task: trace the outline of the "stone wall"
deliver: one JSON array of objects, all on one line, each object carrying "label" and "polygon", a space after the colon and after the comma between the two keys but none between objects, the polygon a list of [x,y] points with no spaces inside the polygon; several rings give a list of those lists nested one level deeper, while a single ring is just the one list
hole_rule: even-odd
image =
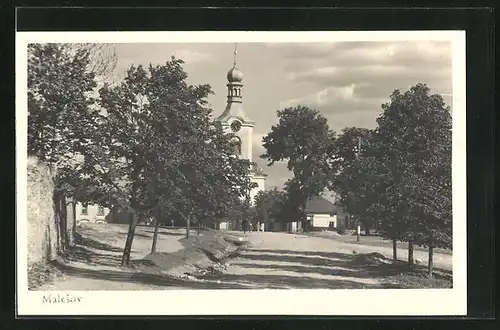
[{"label": "stone wall", "polygon": [[27,167],[27,230],[28,258],[28,265],[45,261],[53,260],[57,257],[58,241],[58,230],[56,226],[54,209],[53,204],[53,197],[54,185],[53,181],[54,173],[48,167],[41,163],[35,158],[29,156]]}]

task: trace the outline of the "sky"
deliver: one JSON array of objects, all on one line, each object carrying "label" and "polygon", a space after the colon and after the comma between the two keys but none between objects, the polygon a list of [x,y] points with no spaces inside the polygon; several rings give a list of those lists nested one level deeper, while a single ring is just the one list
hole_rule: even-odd
[{"label": "sky", "polygon": [[[267,162],[259,157],[263,152],[262,139],[278,121],[277,110],[300,104],[316,109],[327,119],[330,127],[338,133],[345,127],[359,127],[374,128],[383,103],[388,102],[389,96],[395,89],[406,90],[417,83],[426,83],[433,93],[441,94],[446,104],[451,107],[452,83],[452,41],[354,41],[350,42],[296,43],[237,43],[237,66],[243,73],[243,106],[248,117],[255,121],[254,134],[253,159],[267,172],[266,190],[275,187],[281,188],[291,175],[283,162],[268,167]],[[188,75],[188,84],[210,84],[214,93],[208,100],[215,116],[221,114],[226,105],[227,87],[226,73],[233,67],[234,43],[130,43],[114,45],[118,60],[114,74],[117,78],[121,77],[130,65],[162,64],[173,56],[185,60],[184,68]]]}]

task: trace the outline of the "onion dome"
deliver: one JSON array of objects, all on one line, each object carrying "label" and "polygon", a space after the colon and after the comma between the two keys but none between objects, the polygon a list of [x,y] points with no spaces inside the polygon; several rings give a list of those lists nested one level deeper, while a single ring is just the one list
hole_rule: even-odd
[{"label": "onion dome", "polygon": [[233,67],[227,74],[227,78],[229,82],[237,82],[237,83],[241,82],[243,78],[243,74],[240,70],[235,67]]}]

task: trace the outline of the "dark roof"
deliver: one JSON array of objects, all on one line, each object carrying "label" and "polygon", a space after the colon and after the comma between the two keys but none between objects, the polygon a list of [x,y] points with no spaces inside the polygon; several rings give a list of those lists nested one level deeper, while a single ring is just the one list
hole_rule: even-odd
[{"label": "dark roof", "polygon": [[305,212],[309,214],[321,213],[336,214],[338,211],[338,207],[331,202],[325,199],[324,197],[320,196],[314,196],[306,203],[306,207]]}]

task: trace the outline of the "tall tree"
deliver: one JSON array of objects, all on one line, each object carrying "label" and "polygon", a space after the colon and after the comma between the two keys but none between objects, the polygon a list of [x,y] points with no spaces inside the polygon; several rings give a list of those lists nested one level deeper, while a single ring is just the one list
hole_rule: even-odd
[{"label": "tall tree", "polygon": [[258,218],[258,222],[261,223],[271,222],[272,223],[280,223],[283,227],[288,220],[287,213],[286,203],[287,199],[287,195],[285,191],[276,188],[266,191],[261,191],[256,195],[255,200],[255,206]]},{"label": "tall tree", "polygon": [[[187,221],[187,236],[191,220],[200,221],[214,213],[223,212],[226,199],[243,195],[242,191],[247,189],[249,164],[234,157],[230,137],[223,134],[221,129],[212,125],[206,98],[211,92],[210,86],[206,85],[193,86],[186,83],[187,74],[182,68],[183,60],[173,58],[163,65],[150,65],[147,71],[141,66],[130,68],[123,82],[114,86],[105,85],[100,91],[100,103],[105,112],[101,133],[101,140],[105,143],[108,162],[112,159],[121,170],[120,180],[124,183],[126,202],[131,210],[131,217],[121,265],[128,265],[136,225],[141,217],[153,217],[158,224],[163,221],[162,216],[178,216]],[[155,234],[154,241],[158,240]]]},{"label": "tall tree", "polygon": [[331,172],[331,181],[329,187],[337,193],[339,197],[339,202],[348,212],[356,217],[360,223],[364,225],[366,234],[369,234],[369,230],[375,225],[376,219],[368,210],[373,200],[369,197],[374,197],[369,175],[373,174],[374,169],[369,150],[373,141],[373,131],[365,128],[350,127],[344,129],[337,138],[334,144],[335,153],[338,160],[337,172]]},{"label": "tall tree", "polygon": [[[383,105],[384,113],[377,119],[378,126],[376,133],[376,152],[380,155],[384,155],[385,165],[393,181],[386,193],[386,199],[393,202],[393,209],[398,211],[398,216],[382,223],[386,235],[396,228],[401,238],[409,243],[410,251],[413,244],[429,246],[429,274],[432,275],[432,256],[434,246],[451,247],[451,113],[440,95],[430,93],[430,89],[424,84],[417,84],[405,93],[395,90],[390,97],[390,102]],[[413,261],[410,255],[409,262]]]},{"label": "tall tree", "polygon": [[[333,143],[335,139],[335,133],[328,128],[327,120],[317,111],[301,105],[278,111],[279,123],[271,128],[271,132],[263,138],[263,145],[267,152],[260,157],[268,160],[270,166],[278,161],[286,160],[288,169],[292,171],[294,176],[288,191],[292,196],[291,200],[294,204],[294,208],[305,210],[306,203],[309,198],[322,192],[328,183],[328,177],[334,163],[332,159],[333,149]],[[307,230],[304,216],[299,219],[303,221],[303,228]]]},{"label": "tall tree", "polygon": [[96,103],[92,93],[96,86],[95,73],[91,68],[92,64],[92,52],[88,49],[72,50],[68,44],[28,44],[28,153],[35,156],[52,167],[57,168],[57,174],[55,180],[54,200],[60,240],[59,245],[64,249],[68,247],[74,233],[67,230],[66,203],[66,197],[74,197],[76,188],[82,184],[78,170],[80,160],[75,155],[79,145],[92,138],[91,131],[95,125],[96,113],[92,106]]}]

